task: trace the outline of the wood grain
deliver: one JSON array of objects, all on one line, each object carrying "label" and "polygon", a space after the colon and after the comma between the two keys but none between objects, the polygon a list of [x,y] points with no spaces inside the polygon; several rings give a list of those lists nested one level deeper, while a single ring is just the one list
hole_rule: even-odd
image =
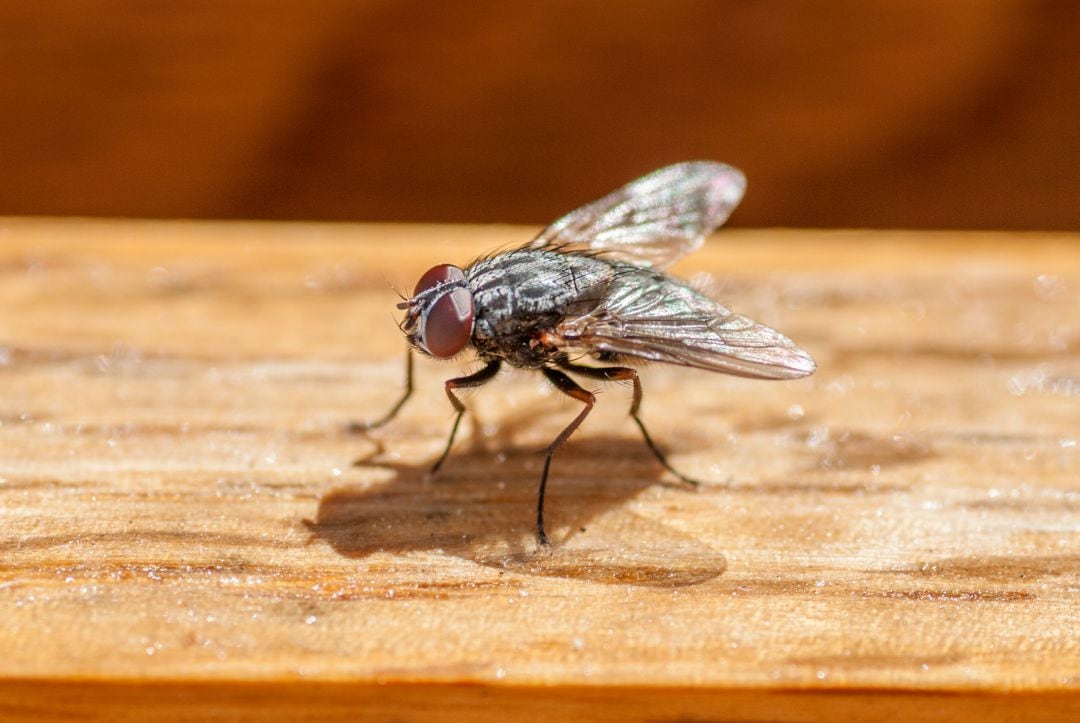
[{"label": "wood grain", "polygon": [[0,642],[0,715],[6,718],[225,719],[237,716],[345,720],[690,720],[1057,719],[1080,714],[1080,260],[1075,236],[769,231],[727,231],[678,268],[734,307],[788,332],[818,358],[820,372],[799,382],[765,383],[657,366],[645,368],[645,417],[677,467],[708,482],[698,493],[678,488],[653,460],[626,418],[627,389],[605,386],[597,410],[556,459],[549,494],[550,555],[534,551],[532,510],[542,448],[575,411],[528,373],[509,373],[467,398],[475,413],[439,480],[424,475],[443,443],[451,416],[440,382],[469,364],[421,362],[416,397],[392,426],[366,436],[345,434],[345,423],[378,416],[400,393],[402,353],[390,283],[406,290],[424,268],[529,238],[523,228],[103,222],[0,219]]}]

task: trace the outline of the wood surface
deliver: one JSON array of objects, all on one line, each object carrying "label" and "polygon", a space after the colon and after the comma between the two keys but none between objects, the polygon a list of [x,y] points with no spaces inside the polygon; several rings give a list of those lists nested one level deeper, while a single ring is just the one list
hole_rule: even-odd
[{"label": "wood surface", "polygon": [[510,372],[467,397],[472,414],[441,477],[424,474],[445,441],[452,415],[440,383],[471,362],[419,362],[417,394],[392,425],[367,435],[346,434],[345,423],[379,416],[401,392],[403,352],[392,285],[407,291],[425,268],[529,239],[532,229],[505,227],[169,223],[0,219],[0,648],[0,718],[204,720],[265,717],[331,720],[1036,720],[1080,716],[1080,238],[1048,235],[791,231],[724,231],[677,268],[736,309],[784,330],[814,354],[821,369],[805,381],[758,382],[663,366],[645,367],[644,417],[677,468],[706,482],[696,493],[677,486],[648,453],[627,417],[628,389],[606,385],[594,413],[555,459],[549,493],[550,553],[534,548],[533,507],[542,449],[579,408],[545,388],[537,374]]}]

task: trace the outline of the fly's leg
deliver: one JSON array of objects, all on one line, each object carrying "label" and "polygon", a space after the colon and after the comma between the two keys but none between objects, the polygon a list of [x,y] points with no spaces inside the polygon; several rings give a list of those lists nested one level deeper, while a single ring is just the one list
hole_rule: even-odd
[{"label": "fly's leg", "polygon": [[638,427],[647,445],[657,459],[664,467],[681,481],[693,487],[699,486],[700,482],[688,477],[677,470],[669,463],[664,454],[654,442],[639,415],[639,409],[642,399],[642,387],[638,373],[635,369],[626,367],[604,367],[600,368],[576,365],[569,362],[564,362],[559,365],[568,371],[588,377],[609,381],[631,381],[633,385],[633,397],[629,413]]},{"label": "fly's leg", "polygon": [[541,370],[547,378],[561,392],[581,402],[585,405],[581,411],[564,429],[547,448],[544,466],[538,492],[537,513],[537,538],[540,545],[547,547],[550,543],[545,531],[543,518],[545,491],[551,462],[555,452],[569,437],[583,421],[590,412],[595,402],[595,395],[581,387],[566,375],[559,371],[545,367]]},{"label": "fly's leg", "polygon": [[360,433],[381,427],[392,421],[413,393],[413,356],[411,347],[406,348],[406,368],[405,389],[403,394],[393,406],[382,418],[369,422],[355,422],[347,425],[346,431],[353,434]]},{"label": "fly's leg", "polygon": [[453,389],[476,387],[483,385],[492,379],[499,370],[501,362],[497,359],[490,362],[484,367],[473,374],[463,377],[450,379],[445,382],[445,388],[447,396],[456,411],[456,415],[452,427],[445,449],[441,455],[431,468],[429,474],[435,475],[448,456],[452,446],[462,417],[466,410],[465,406],[454,393]]}]

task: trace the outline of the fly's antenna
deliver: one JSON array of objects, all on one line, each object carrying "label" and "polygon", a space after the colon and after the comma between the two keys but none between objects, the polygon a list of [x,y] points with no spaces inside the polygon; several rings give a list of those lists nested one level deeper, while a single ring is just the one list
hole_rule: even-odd
[{"label": "fly's antenna", "polygon": [[392,284],[388,283],[388,285],[393,292],[398,296],[401,301],[396,306],[396,308],[404,310],[410,308],[416,304],[415,300],[407,296]]},{"label": "fly's antenna", "polygon": [[[403,301],[408,301],[409,299],[395,284],[385,277],[384,276],[384,281],[389,289]],[[399,304],[398,308],[402,308]]]}]

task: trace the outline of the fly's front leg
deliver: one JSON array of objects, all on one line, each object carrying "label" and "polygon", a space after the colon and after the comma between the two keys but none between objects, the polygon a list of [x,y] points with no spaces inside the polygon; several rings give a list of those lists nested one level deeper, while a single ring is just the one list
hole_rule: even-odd
[{"label": "fly's front leg", "polygon": [[577,428],[591,411],[595,401],[595,395],[582,388],[565,374],[556,370],[545,367],[541,369],[544,374],[554,385],[560,391],[577,400],[583,402],[585,406],[575,419],[571,421],[547,448],[545,462],[538,491],[537,514],[537,536],[539,544],[546,547],[550,545],[545,531],[543,518],[545,491],[551,462],[555,452],[569,437]]},{"label": "fly's front leg", "polygon": [[452,390],[457,389],[481,386],[491,380],[499,371],[501,362],[496,359],[488,363],[484,368],[473,374],[463,377],[451,379],[445,382],[445,388],[447,396],[456,412],[450,435],[443,453],[431,468],[429,474],[435,474],[448,456],[455,438],[462,417],[466,410],[464,405]]},{"label": "fly's front leg", "polygon": [[609,381],[631,381],[633,385],[633,395],[631,407],[629,413],[637,425],[648,447],[661,464],[681,481],[693,487],[697,487],[700,482],[686,476],[674,468],[668,461],[663,453],[654,442],[639,415],[639,410],[643,395],[641,382],[638,373],[635,369],[627,367],[604,367],[600,368],[576,365],[569,362],[564,362],[559,365],[567,370],[580,375]]},{"label": "fly's front leg", "polygon": [[403,394],[388,412],[382,417],[376,420],[364,423],[360,422],[349,423],[346,428],[347,433],[360,433],[381,427],[392,421],[413,393],[413,356],[411,347],[406,348],[406,370],[405,389]]}]

